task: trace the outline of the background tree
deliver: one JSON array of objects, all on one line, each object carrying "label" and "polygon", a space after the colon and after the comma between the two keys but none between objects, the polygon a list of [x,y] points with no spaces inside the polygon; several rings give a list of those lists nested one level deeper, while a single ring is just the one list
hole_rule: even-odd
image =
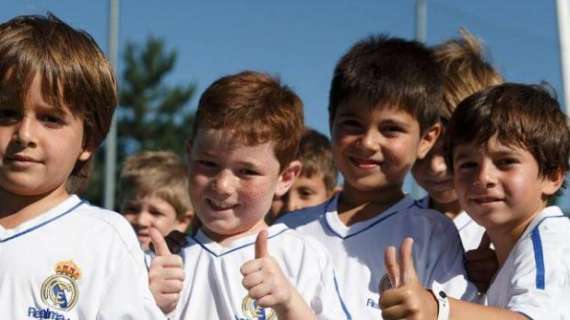
[{"label": "background tree", "polygon": [[[163,39],[149,37],[142,46],[131,42],[127,44],[123,56],[123,63],[124,67],[119,85],[119,107],[116,112],[117,118],[117,177],[124,159],[129,155],[144,150],[152,150],[165,149],[171,150],[183,157],[186,139],[190,133],[194,113],[190,109],[188,105],[195,93],[197,87],[194,83],[170,86],[165,84],[165,78],[174,69],[177,58],[177,53],[174,49],[167,51]],[[97,153],[89,186],[84,196],[93,203],[102,205],[103,194],[104,146]]]}]

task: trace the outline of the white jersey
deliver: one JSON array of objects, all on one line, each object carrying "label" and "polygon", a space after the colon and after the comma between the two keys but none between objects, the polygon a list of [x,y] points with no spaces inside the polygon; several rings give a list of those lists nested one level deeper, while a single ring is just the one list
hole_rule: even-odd
[{"label": "white jersey", "polygon": [[499,307],[522,313],[531,319],[557,319],[555,320],[570,319],[570,220],[564,216],[559,208],[553,206],[545,209],[534,219],[514,246],[487,292],[487,305]]},{"label": "white jersey", "polygon": [[[249,298],[247,290],[242,285],[243,276],[240,271],[241,266],[248,261],[254,259],[256,235],[245,236],[224,247],[209,238],[199,230],[196,235],[188,237],[189,245],[181,252],[185,262],[185,276],[184,288],[175,313],[175,319],[220,319],[224,320],[277,319],[272,309],[258,307],[253,300]],[[351,319],[336,288],[333,267],[326,249],[315,240],[306,238],[282,224],[276,224],[268,228],[268,252],[278,263],[284,273],[315,313],[319,319]]]},{"label": "white jersey", "polygon": [[143,258],[143,254],[132,228],[126,220],[117,213],[92,206],[82,201],[76,195],[69,198],[43,214],[12,229],[5,229],[0,225],[0,319],[43,319],[72,320],[161,319],[165,318],[155,303],[148,286],[148,278]]},{"label": "white jersey", "polygon": [[[465,251],[473,250],[478,248],[481,242],[481,240],[485,231],[484,227],[475,222],[465,211],[461,211],[453,220],[453,222],[458,230],[463,246]],[[418,200],[418,204],[422,207],[428,209],[429,207],[429,196],[428,196]]]},{"label": "white jersey", "polygon": [[476,293],[475,287],[468,283],[465,275],[463,249],[456,229],[451,221],[438,212],[418,207],[414,200],[408,196],[373,218],[347,226],[338,218],[337,207],[339,194],[321,205],[286,214],[280,220],[304,234],[316,237],[329,251],[334,258],[336,273],[341,294],[345,299],[346,304],[354,319],[382,319],[378,304],[380,283],[386,284],[388,279],[384,265],[384,252],[387,246],[399,246],[405,237],[412,237],[414,241],[413,255],[418,276],[426,288],[430,288],[433,282],[437,281],[451,297],[473,300]]}]

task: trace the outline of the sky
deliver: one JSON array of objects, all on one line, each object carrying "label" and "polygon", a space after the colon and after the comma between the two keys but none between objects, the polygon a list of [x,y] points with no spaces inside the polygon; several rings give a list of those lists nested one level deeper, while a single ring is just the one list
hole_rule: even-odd
[{"label": "sky", "polygon": [[[168,49],[177,51],[178,57],[176,68],[166,80],[170,84],[196,83],[199,94],[213,81],[223,75],[249,69],[268,72],[280,77],[282,81],[294,89],[305,103],[306,124],[328,135],[327,109],[330,80],[337,60],[357,41],[369,35],[381,33],[411,39],[415,37],[415,0],[299,0],[277,1],[251,0],[210,1],[170,0],[165,1],[137,0],[120,0],[119,45],[121,53],[127,41],[142,43],[150,35],[164,39]],[[562,104],[563,98],[555,0],[481,0],[475,1],[427,0],[427,45],[433,45],[457,36],[459,27],[464,27],[483,41],[490,61],[508,81],[527,83],[547,82],[555,89]],[[109,0],[3,0],[0,20],[4,21],[19,14],[45,14],[48,10],[75,27],[83,29],[92,35],[104,51],[108,50],[108,22]],[[566,192],[561,206],[570,209],[570,192]],[[188,108],[195,108],[197,97],[189,103]],[[117,70],[121,70],[120,58]]]}]

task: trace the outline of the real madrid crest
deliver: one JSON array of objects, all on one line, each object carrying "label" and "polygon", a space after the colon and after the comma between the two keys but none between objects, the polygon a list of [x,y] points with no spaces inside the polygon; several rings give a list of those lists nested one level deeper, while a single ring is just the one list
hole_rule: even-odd
[{"label": "real madrid crest", "polygon": [[47,278],[43,283],[41,289],[41,299],[45,304],[62,311],[69,311],[77,302],[79,293],[76,282],[80,278],[81,274],[79,267],[70,260],[58,262],[55,267],[55,274]]},{"label": "real madrid crest", "polygon": [[268,320],[277,319],[277,317],[274,310],[270,308],[264,308],[257,305],[256,301],[247,295],[246,295],[242,301],[242,311],[247,318],[253,320]]}]

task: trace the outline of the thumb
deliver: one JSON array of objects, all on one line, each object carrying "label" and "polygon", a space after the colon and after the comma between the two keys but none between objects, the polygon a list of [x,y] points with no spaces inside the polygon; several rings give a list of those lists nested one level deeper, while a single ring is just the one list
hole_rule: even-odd
[{"label": "thumb", "polygon": [[385,249],[384,260],[385,265],[385,269],[390,280],[392,288],[398,288],[400,285],[400,266],[396,254],[396,249],[394,246],[390,246]]},{"label": "thumb", "polygon": [[150,236],[154,251],[157,256],[164,256],[171,255],[171,253],[165,240],[165,239],[161,233],[154,227],[150,229]]},{"label": "thumb", "polygon": [[267,230],[261,230],[258,234],[256,239],[255,246],[255,259],[263,258],[264,257],[268,256],[268,246],[267,242],[268,236]]},{"label": "thumb", "polygon": [[491,240],[490,239],[487,232],[484,232],[483,237],[482,235],[481,241],[478,247],[478,249],[487,249],[489,248],[491,244]]},{"label": "thumb", "polygon": [[403,241],[400,248],[401,274],[402,278],[401,280],[402,284],[407,284],[418,281],[418,279],[414,264],[413,255],[412,256],[413,244],[414,240],[410,237],[406,237]]}]

